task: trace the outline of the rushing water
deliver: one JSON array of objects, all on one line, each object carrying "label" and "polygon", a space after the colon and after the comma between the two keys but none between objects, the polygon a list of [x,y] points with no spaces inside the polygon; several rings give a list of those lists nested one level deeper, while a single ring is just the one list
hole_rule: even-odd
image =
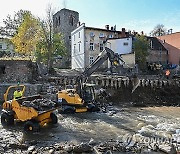
[{"label": "rushing water", "polygon": [[95,113],[83,113],[67,115],[62,115],[58,114],[59,121],[57,125],[49,126],[42,128],[40,132],[32,134],[24,134],[22,130],[23,125],[21,124],[16,125],[12,128],[8,129],[4,129],[0,124],[0,132],[1,144],[4,144],[8,142],[24,141],[28,140],[29,141],[36,140],[39,144],[43,144],[48,145],[53,144],[57,142],[72,142],[76,143],[89,141],[92,137],[96,142],[106,141],[112,139],[116,140],[122,137],[128,133],[133,134],[137,134],[145,136],[171,136],[175,137],[180,143],[180,107],[160,107],[138,108],[115,108],[111,107],[107,113],[101,113],[103,112]]}]

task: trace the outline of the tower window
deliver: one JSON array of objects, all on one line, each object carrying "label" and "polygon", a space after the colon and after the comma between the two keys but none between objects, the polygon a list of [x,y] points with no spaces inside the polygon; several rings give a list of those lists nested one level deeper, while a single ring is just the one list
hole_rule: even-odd
[{"label": "tower window", "polygon": [[72,27],[74,24],[74,17],[71,15],[69,18],[69,23]]},{"label": "tower window", "polygon": [[69,40],[71,41],[71,36],[69,36]]},{"label": "tower window", "polygon": [[58,23],[60,26],[60,17],[59,15]]}]

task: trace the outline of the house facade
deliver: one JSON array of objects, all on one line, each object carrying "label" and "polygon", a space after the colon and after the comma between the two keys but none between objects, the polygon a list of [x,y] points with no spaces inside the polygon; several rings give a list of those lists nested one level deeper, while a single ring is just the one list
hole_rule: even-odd
[{"label": "house facade", "polygon": [[180,32],[175,32],[177,33],[174,33],[158,37],[158,38],[166,49],[168,50],[168,61],[171,65],[172,64],[180,65]]},{"label": "house facade", "polygon": [[161,41],[160,41],[155,37],[147,37],[147,39],[149,43],[149,47],[148,51],[149,55],[148,54],[147,60],[148,64],[154,64],[152,63],[160,64],[164,65],[168,63],[168,51],[163,45]]},{"label": "house facade", "polygon": [[[107,43],[106,44],[104,43],[110,41],[108,39],[114,38],[115,39],[121,38],[125,38],[129,36],[129,33],[124,31],[126,30],[123,27],[122,31],[116,31],[115,27],[111,27],[111,29],[107,24],[105,29],[96,28],[92,27],[86,27],[84,23],[83,23],[71,33],[71,42],[72,50],[71,48],[72,65],[72,69],[81,69],[83,70],[92,63],[99,54],[104,50],[105,46],[108,46]],[[100,67],[103,68],[107,68],[108,64],[108,62],[106,62]]]}]

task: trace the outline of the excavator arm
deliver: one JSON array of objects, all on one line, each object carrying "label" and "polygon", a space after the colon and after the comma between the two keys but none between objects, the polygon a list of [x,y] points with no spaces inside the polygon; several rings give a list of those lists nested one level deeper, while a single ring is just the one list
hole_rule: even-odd
[{"label": "excavator arm", "polygon": [[82,74],[82,76],[86,78],[88,77],[94,72],[95,72],[108,58],[111,64],[111,67],[116,67],[120,65],[120,63],[125,64],[125,63],[120,56],[116,53],[115,53],[110,49],[106,47],[105,46],[105,50],[102,51],[93,62],[93,63],[88,66]]},{"label": "excavator arm", "polygon": [[77,78],[77,81],[78,85],[76,89],[79,95],[83,98],[83,90],[84,92],[83,86],[84,88],[83,83],[83,78],[86,81],[90,75],[98,69],[105,61],[109,59],[109,60],[111,64],[111,66],[110,70],[112,71],[112,67],[116,67],[120,65],[121,64],[125,64],[125,63],[121,57],[116,53],[114,52],[110,49],[106,47],[105,46],[105,50],[102,51],[93,62],[92,64],[91,64],[87,67],[86,68],[82,74]]},{"label": "excavator arm", "polygon": [[[111,64],[111,66],[110,70],[112,74],[112,68],[114,67],[118,67],[120,65],[127,65],[127,67],[129,67],[125,62],[120,56],[121,55],[117,55],[119,54],[112,51],[112,50],[106,47],[105,46],[105,50],[102,51],[93,62],[93,63],[88,66],[84,71],[77,79],[78,84],[77,91],[80,96],[83,97],[83,79],[85,79],[85,82],[89,76],[94,72],[95,72],[108,58]],[[134,75],[131,80],[132,82],[133,87],[132,88],[132,93],[134,92],[136,88],[140,85],[140,81],[138,77],[135,75]]]}]

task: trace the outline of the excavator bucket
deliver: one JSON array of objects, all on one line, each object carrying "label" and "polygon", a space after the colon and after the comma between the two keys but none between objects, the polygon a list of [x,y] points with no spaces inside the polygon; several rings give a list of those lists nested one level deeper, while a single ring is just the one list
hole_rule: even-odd
[{"label": "excavator bucket", "polygon": [[137,89],[140,84],[140,80],[137,76],[133,76],[131,80],[132,82],[132,93]]}]

